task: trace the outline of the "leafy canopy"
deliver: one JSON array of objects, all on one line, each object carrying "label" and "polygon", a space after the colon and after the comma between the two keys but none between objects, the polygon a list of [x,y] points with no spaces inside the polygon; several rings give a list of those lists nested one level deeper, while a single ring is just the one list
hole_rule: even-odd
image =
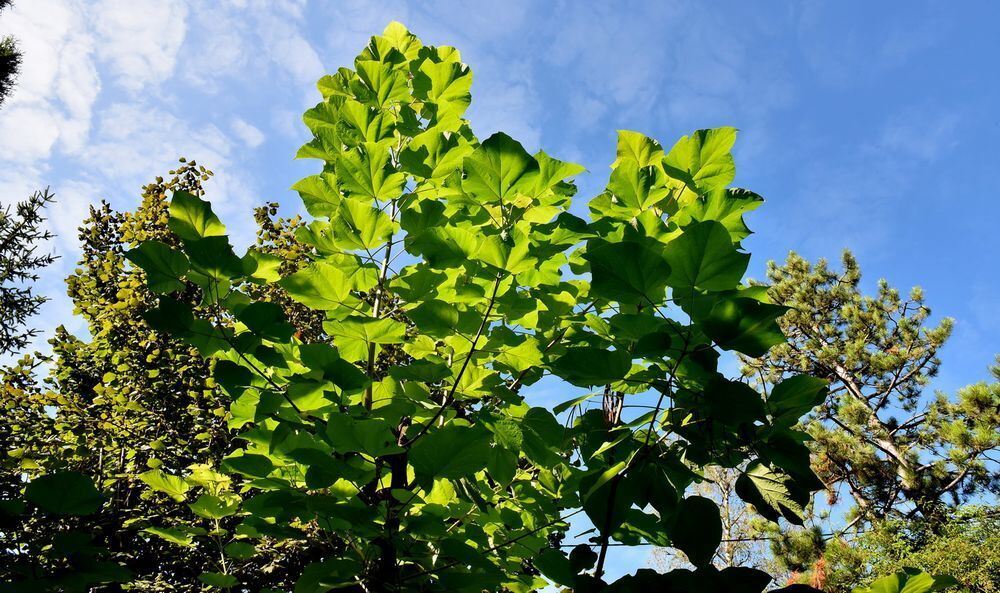
[{"label": "leafy canopy", "polygon": [[[455,48],[426,46],[395,22],[368,43],[353,65],[318,81],[322,101],[303,116],[314,137],[297,154],[320,162],[323,169],[293,185],[313,219],[297,231],[307,262],[293,273],[264,273],[257,254],[236,255],[208,201],[177,191],[169,211],[174,247],[145,243],[127,254],[161,298],[146,316],[152,326],[175,334],[215,361],[215,379],[233,400],[226,418],[241,442],[216,471],[244,480],[242,488],[219,495],[197,474],[143,474],[149,488],[188,503],[197,516],[236,516],[241,555],[264,537],[313,545],[322,556],[301,573],[295,592],[343,590],[428,591],[536,590],[551,582],[580,591],[633,591],[641,587],[760,592],[771,579],[758,570],[712,567],[722,532],[714,502],[684,493],[707,466],[748,467],[740,493],[765,516],[797,522],[818,481],[807,465],[806,436],[790,427],[826,394],[824,382],[791,378],[772,407],[753,389],[732,386],[718,370],[719,348],[758,356],[783,339],[776,320],[785,309],[769,303],[764,292],[741,285],[749,256],[739,243],[748,233],[741,216],[759,205],[759,196],[726,186],[734,179],[733,128],[696,131],[665,152],[654,139],[623,131],[607,188],[589,202],[589,221],[569,213],[578,166],[526,148],[502,132],[480,141],[463,115],[470,103],[471,73]],[[605,554],[610,543],[674,545],[693,565],[661,576],[644,570],[609,584],[604,579]],[[271,307],[255,287],[279,285],[293,302],[322,317],[322,331],[309,337],[290,330],[282,308]],[[572,420],[563,425],[549,409],[531,406],[530,387],[548,374],[564,381]],[[590,538],[567,554],[561,546],[571,517],[583,513],[595,525]],[[623,400],[648,393],[658,405],[639,417],[621,414]],[[182,527],[148,533],[184,547],[205,534]],[[209,587],[236,587],[240,578],[223,569],[200,577]],[[201,295],[198,308],[174,297],[181,287]],[[591,398],[601,398],[603,406],[585,409]]]}]

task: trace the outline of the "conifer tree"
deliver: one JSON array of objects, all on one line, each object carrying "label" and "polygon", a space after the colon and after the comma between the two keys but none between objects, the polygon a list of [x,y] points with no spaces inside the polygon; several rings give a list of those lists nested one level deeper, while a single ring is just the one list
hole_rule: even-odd
[{"label": "conifer tree", "polygon": [[0,355],[16,352],[25,347],[37,333],[37,329],[25,327],[30,318],[37,313],[47,299],[38,293],[32,284],[39,279],[39,271],[56,260],[52,254],[39,251],[53,236],[45,225],[44,210],[54,199],[47,189],[34,193],[27,199],[12,206],[0,207]]},{"label": "conifer tree", "polygon": [[[771,262],[767,275],[771,300],[790,309],[778,322],[789,339],[758,359],[743,358],[745,375],[769,386],[788,374],[803,372],[829,380],[831,392],[826,402],[804,420],[803,427],[811,435],[812,465],[826,488],[827,500],[813,507],[811,529],[782,532],[770,529],[774,553],[783,567],[816,582],[817,572],[835,573],[844,554],[826,550],[845,534],[883,529],[886,520],[923,525],[924,532],[942,530],[961,505],[974,501],[995,501],[1000,490],[995,457],[1000,445],[1000,382],[973,384],[953,394],[929,393],[927,386],[940,367],[938,353],[953,329],[950,317],[932,324],[922,290],[914,287],[906,298],[882,279],[874,297],[862,294],[860,267],[850,252],[844,252],[841,271],[833,270],[824,259],[812,264],[793,252],[782,266]],[[839,515],[846,494],[848,512]]]}]

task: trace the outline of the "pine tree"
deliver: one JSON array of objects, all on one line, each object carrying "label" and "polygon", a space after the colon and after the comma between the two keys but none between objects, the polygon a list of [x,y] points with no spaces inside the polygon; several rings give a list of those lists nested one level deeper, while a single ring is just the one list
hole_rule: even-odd
[{"label": "pine tree", "polygon": [[[813,467],[827,488],[827,503],[813,509],[814,529],[789,532],[776,540],[772,550],[788,570],[810,573],[831,536],[877,528],[887,519],[942,526],[960,505],[975,500],[995,498],[1000,488],[993,456],[1000,448],[1000,383],[970,385],[954,395],[927,393],[927,386],[940,367],[938,352],[951,333],[953,322],[948,317],[933,325],[921,289],[913,288],[906,299],[885,281],[879,281],[876,296],[865,296],[860,289],[861,271],[851,252],[844,252],[841,271],[832,270],[824,259],[814,265],[792,252],[782,266],[771,262],[767,275],[771,300],[790,309],[779,321],[789,341],[773,348],[761,359],[743,359],[745,375],[769,386],[788,374],[803,372],[829,380],[831,396],[805,420],[804,427],[814,439],[811,443]],[[850,510],[841,518],[835,512],[844,492],[850,497]],[[820,527],[832,512],[834,533],[824,533]]]}]

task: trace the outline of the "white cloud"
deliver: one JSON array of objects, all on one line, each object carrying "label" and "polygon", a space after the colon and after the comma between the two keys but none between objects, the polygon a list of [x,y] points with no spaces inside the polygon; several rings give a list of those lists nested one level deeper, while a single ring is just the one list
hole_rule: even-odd
[{"label": "white cloud", "polygon": [[0,150],[0,159],[23,163],[47,158],[57,145],[67,150],[75,150],[82,146],[89,131],[92,109],[100,90],[100,82],[92,58],[95,42],[87,27],[83,12],[78,2],[70,0],[38,0],[18,3],[0,17],[0,30],[16,35],[24,55],[21,73],[13,94],[0,114],[0,137],[4,138]]},{"label": "white cloud", "polygon": [[5,140],[0,146],[0,158],[11,161],[32,162],[47,157],[50,153],[61,132],[59,120],[54,118],[51,110],[28,106],[15,105],[3,111],[0,117],[0,136]]},{"label": "white cloud", "polygon": [[251,148],[255,148],[262,144],[265,140],[265,136],[261,130],[238,117],[234,117],[231,123],[231,128],[234,134],[245,144]]},{"label": "white cloud", "polygon": [[52,232],[55,236],[54,249],[55,254],[66,260],[76,260],[80,252],[78,236],[78,229],[89,214],[90,205],[98,203],[101,196],[99,187],[91,182],[79,180],[69,180],[55,184],[50,189],[55,197],[55,204],[47,214],[48,222]]},{"label": "white cloud", "polygon": [[98,56],[109,64],[116,76],[118,84],[131,91],[138,91],[148,84],[157,84],[169,78],[175,69],[179,49],[185,38],[186,27],[187,5],[179,0],[100,0],[90,11],[96,34],[101,38],[98,47]]}]

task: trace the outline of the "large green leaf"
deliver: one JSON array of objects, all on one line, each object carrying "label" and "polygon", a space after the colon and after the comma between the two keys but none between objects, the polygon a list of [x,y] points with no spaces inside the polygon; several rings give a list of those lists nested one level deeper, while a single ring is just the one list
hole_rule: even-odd
[{"label": "large green leaf", "polygon": [[463,191],[477,201],[496,204],[511,202],[518,194],[531,193],[538,170],[538,165],[534,158],[516,141],[500,131],[487,138],[470,156],[465,158],[464,165],[466,176],[462,183]]},{"label": "large green leaf", "polygon": [[655,168],[651,166],[645,167],[639,165],[635,160],[625,159],[612,172],[608,188],[621,204],[637,213],[649,208],[667,196],[668,192],[667,188],[657,184]]},{"label": "large green leaf", "polygon": [[340,307],[350,290],[350,282],[337,267],[323,262],[315,262],[288,276],[280,281],[281,286],[285,289],[291,298],[311,308],[322,310],[330,310]]},{"label": "large green leaf", "polygon": [[151,526],[142,530],[169,542],[184,547],[195,547],[195,537],[206,533],[204,529],[181,526],[168,528],[162,527]]},{"label": "large green leaf", "polygon": [[407,317],[423,332],[433,337],[446,337],[454,332],[459,320],[459,312],[453,304],[437,299],[429,299],[407,312]]},{"label": "large green leaf", "polygon": [[355,62],[359,77],[373,94],[376,103],[381,109],[391,102],[405,101],[410,97],[405,73],[384,63],[371,60],[359,60]]},{"label": "large green leaf", "polygon": [[169,222],[169,227],[176,235],[185,240],[199,240],[207,237],[224,236],[226,232],[226,228],[212,211],[210,204],[197,196],[184,191],[175,191],[169,206],[170,217]]},{"label": "large green leaf", "polygon": [[443,179],[462,166],[464,158],[473,151],[472,145],[459,134],[430,129],[414,137],[407,147],[400,152],[399,158],[403,169],[411,174],[428,179]]},{"label": "large green leaf", "polygon": [[277,341],[287,341],[295,331],[295,327],[288,322],[283,309],[275,303],[263,302],[254,302],[239,311],[237,318],[245,324],[252,332],[266,339]]},{"label": "large green leaf", "polygon": [[336,173],[341,189],[360,198],[383,202],[400,197],[405,180],[404,174],[394,171],[391,165],[389,149],[385,143],[364,142],[361,151],[352,151],[338,158],[336,166]]},{"label": "large green leaf", "polygon": [[667,281],[671,274],[671,267],[657,247],[644,243],[629,241],[614,243],[601,240],[588,241],[585,257],[590,264],[591,276],[591,291],[595,296],[629,304],[641,303],[645,305],[662,302]]},{"label": "large green leaf", "polygon": [[718,291],[735,289],[745,273],[750,256],[739,252],[734,247],[728,231],[722,224],[714,221],[702,221],[685,227],[682,234],[667,245],[665,251],[665,257],[671,268],[669,284],[685,296],[688,288]]},{"label": "large green leaf", "polygon": [[126,258],[145,272],[148,286],[153,293],[167,293],[184,289],[183,275],[188,271],[189,263],[185,255],[158,241],[146,241],[125,254]]},{"label": "large green leaf", "polygon": [[907,567],[895,574],[880,578],[867,587],[858,587],[853,589],[852,593],[928,593],[943,590],[961,584],[956,579],[950,576],[934,576],[921,570]]},{"label": "large green leaf", "polygon": [[233,515],[239,507],[239,498],[233,494],[226,497],[222,497],[207,493],[202,493],[196,501],[188,505],[192,512],[201,517],[211,519],[221,519]]},{"label": "large green leaf", "polygon": [[807,492],[800,491],[794,487],[789,477],[779,473],[761,462],[755,461],[738,477],[735,488],[736,494],[744,501],[754,506],[758,513],[772,521],[777,521],[780,516],[795,524],[802,525],[805,506],[808,502],[809,496]]},{"label": "large green leaf", "polygon": [[549,364],[554,374],[577,386],[584,387],[590,387],[607,384],[619,381],[625,377],[631,368],[631,355],[626,352],[586,346],[568,348],[563,354]]},{"label": "large green leaf", "polygon": [[490,447],[490,433],[479,428],[448,424],[441,428],[433,430],[418,440],[411,449],[409,461],[418,475],[427,478],[433,477],[442,478],[460,478],[468,476],[485,467]]},{"label": "large green leaf", "polygon": [[326,434],[329,441],[338,453],[360,452],[373,456],[379,456],[398,451],[395,437],[386,421],[379,419],[357,419],[341,414],[333,414],[327,423]]},{"label": "large green leaf", "polygon": [[764,303],[748,298],[737,297],[722,299],[714,305],[703,325],[704,332],[724,350],[734,350],[752,357],[762,357],[772,346],[785,342],[785,337],[776,321],[787,309],[781,306]]},{"label": "large green leaf", "polygon": [[156,491],[166,494],[175,500],[180,501],[184,501],[186,492],[190,489],[189,484],[181,477],[168,474],[158,469],[154,469],[139,475],[139,479]]},{"label": "large green leaf", "polygon": [[712,500],[699,496],[690,496],[681,501],[677,508],[670,530],[670,537],[674,546],[684,552],[692,564],[699,567],[710,565],[722,538],[722,526],[719,508]]},{"label": "large green leaf", "polygon": [[34,504],[44,511],[60,515],[87,515],[97,512],[106,500],[87,476],[76,472],[65,471],[46,474],[33,479],[25,489],[25,499]]},{"label": "large green leaf", "polygon": [[356,560],[349,558],[338,558],[334,557],[319,562],[315,562],[305,567],[294,588],[294,593],[325,593],[329,591],[348,587],[356,584],[361,568]]},{"label": "large green leaf", "polygon": [[619,130],[616,153],[616,160],[612,167],[618,168],[625,160],[631,160],[641,167],[659,164],[664,156],[663,149],[659,142],[638,132],[627,130]]},{"label": "large green leaf", "polygon": [[331,225],[336,237],[337,242],[345,248],[356,249],[373,250],[387,242],[392,237],[394,230],[394,223],[387,214],[380,209],[373,206],[370,201],[351,198],[346,198],[340,202],[337,216],[331,220]]},{"label": "large green leaf", "polygon": [[436,121],[448,118],[456,118],[462,115],[472,101],[470,91],[472,80],[472,75],[468,68],[458,62],[435,62],[431,60],[423,60],[413,80],[414,96],[428,101],[436,105]]},{"label": "large green leaf", "polygon": [[186,241],[184,246],[193,268],[197,271],[215,280],[226,280],[242,276],[245,270],[243,262],[235,253],[226,236],[212,236],[197,240]]},{"label": "large green leaf", "polygon": [[672,176],[688,184],[690,188],[700,194],[728,185],[735,177],[735,165],[730,151],[736,139],[736,129],[729,127],[722,127],[717,129],[700,130],[682,138],[677,142],[663,160],[663,168]]},{"label": "large green leaf", "polygon": [[798,375],[786,379],[775,385],[767,399],[767,405],[775,424],[790,426],[796,423],[802,415],[807,413],[825,400],[828,390],[828,385],[825,380],[805,375]]},{"label": "large green leaf", "polygon": [[343,356],[348,359],[356,359],[365,352],[370,344],[395,344],[405,342],[406,327],[404,323],[388,318],[375,318],[359,316],[351,316],[341,321],[335,320],[326,321],[323,325],[326,332],[335,337],[335,341]]}]

